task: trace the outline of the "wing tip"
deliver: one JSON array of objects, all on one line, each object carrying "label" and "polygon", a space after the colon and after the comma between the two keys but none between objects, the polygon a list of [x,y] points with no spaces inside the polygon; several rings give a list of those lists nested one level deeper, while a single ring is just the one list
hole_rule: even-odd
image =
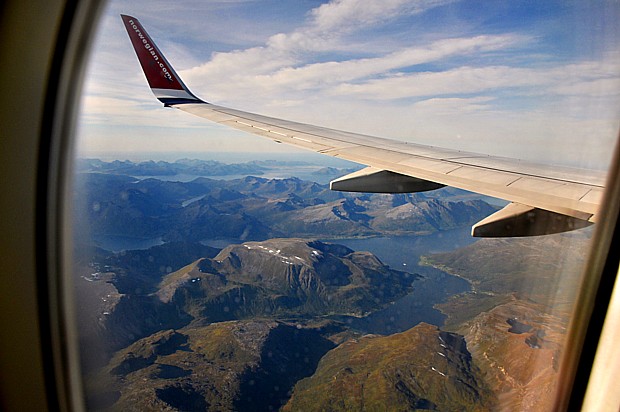
[{"label": "wing tip", "polygon": [[166,106],[177,104],[202,102],[185,85],[181,79],[154,42],[137,18],[124,14],[120,14],[135,52],[152,91],[159,100]]}]

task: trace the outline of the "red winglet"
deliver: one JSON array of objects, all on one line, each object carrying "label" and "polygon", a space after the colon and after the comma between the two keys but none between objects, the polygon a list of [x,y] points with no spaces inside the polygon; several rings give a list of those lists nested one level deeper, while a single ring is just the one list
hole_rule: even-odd
[{"label": "red winglet", "polygon": [[197,97],[193,95],[185,85],[137,19],[133,17],[125,15],[121,15],[123,21],[143,71],[152,90],[158,99],[167,105],[174,104],[200,101]]}]

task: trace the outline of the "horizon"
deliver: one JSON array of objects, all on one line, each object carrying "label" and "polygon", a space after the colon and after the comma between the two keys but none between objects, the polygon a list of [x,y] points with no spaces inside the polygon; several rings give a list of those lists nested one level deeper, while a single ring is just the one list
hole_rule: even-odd
[{"label": "horizon", "polygon": [[87,152],[76,154],[75,159],[83,160],[96,159],[107,162],[118,160],[123,161],[141,162],[154,161],[174,162],[185,159],[207,161],[211,160],[223,162],[244,163],[255,161],[302,161],[310,164],[323,165],[343,168],[360,165],[357,163],[342,159],[311,152],[305,153],[257,152],[189,152],[181,151],[159,152],[120,152],[107,151],[103,152]]}]

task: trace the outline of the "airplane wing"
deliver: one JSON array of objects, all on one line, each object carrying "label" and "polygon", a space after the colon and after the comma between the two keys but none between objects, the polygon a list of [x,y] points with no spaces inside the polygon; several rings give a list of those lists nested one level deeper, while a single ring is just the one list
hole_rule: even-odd
[{"label": "airplane wing", "polygon": [[603,194],[605,175],[601,172],[563,167],[540,165],[515,159],[458,151],[331,129],[264,116],[208,103],[198,98],[188,89],[135,17],[121,15],[152,92],[163,104],[230,127],[265,137],[278,142],[367,165],[367,168],[332,181],[330,185],[333,190],[384,193],[409,193],[436,189],[446,185],[510,201],[506,207],[472,226],[472,235],[482,237],[529,236],[562,232],[587,226],[595,222]]}]

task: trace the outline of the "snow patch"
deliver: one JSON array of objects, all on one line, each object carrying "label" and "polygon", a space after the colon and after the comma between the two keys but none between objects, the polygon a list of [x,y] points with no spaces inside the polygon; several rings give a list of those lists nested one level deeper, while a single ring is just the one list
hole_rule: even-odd
[{"label": "snow patch", "polygon": [[431,369],[441,375],[445,377],[447,375],[439,371],[433,367],[431,365]]}]

